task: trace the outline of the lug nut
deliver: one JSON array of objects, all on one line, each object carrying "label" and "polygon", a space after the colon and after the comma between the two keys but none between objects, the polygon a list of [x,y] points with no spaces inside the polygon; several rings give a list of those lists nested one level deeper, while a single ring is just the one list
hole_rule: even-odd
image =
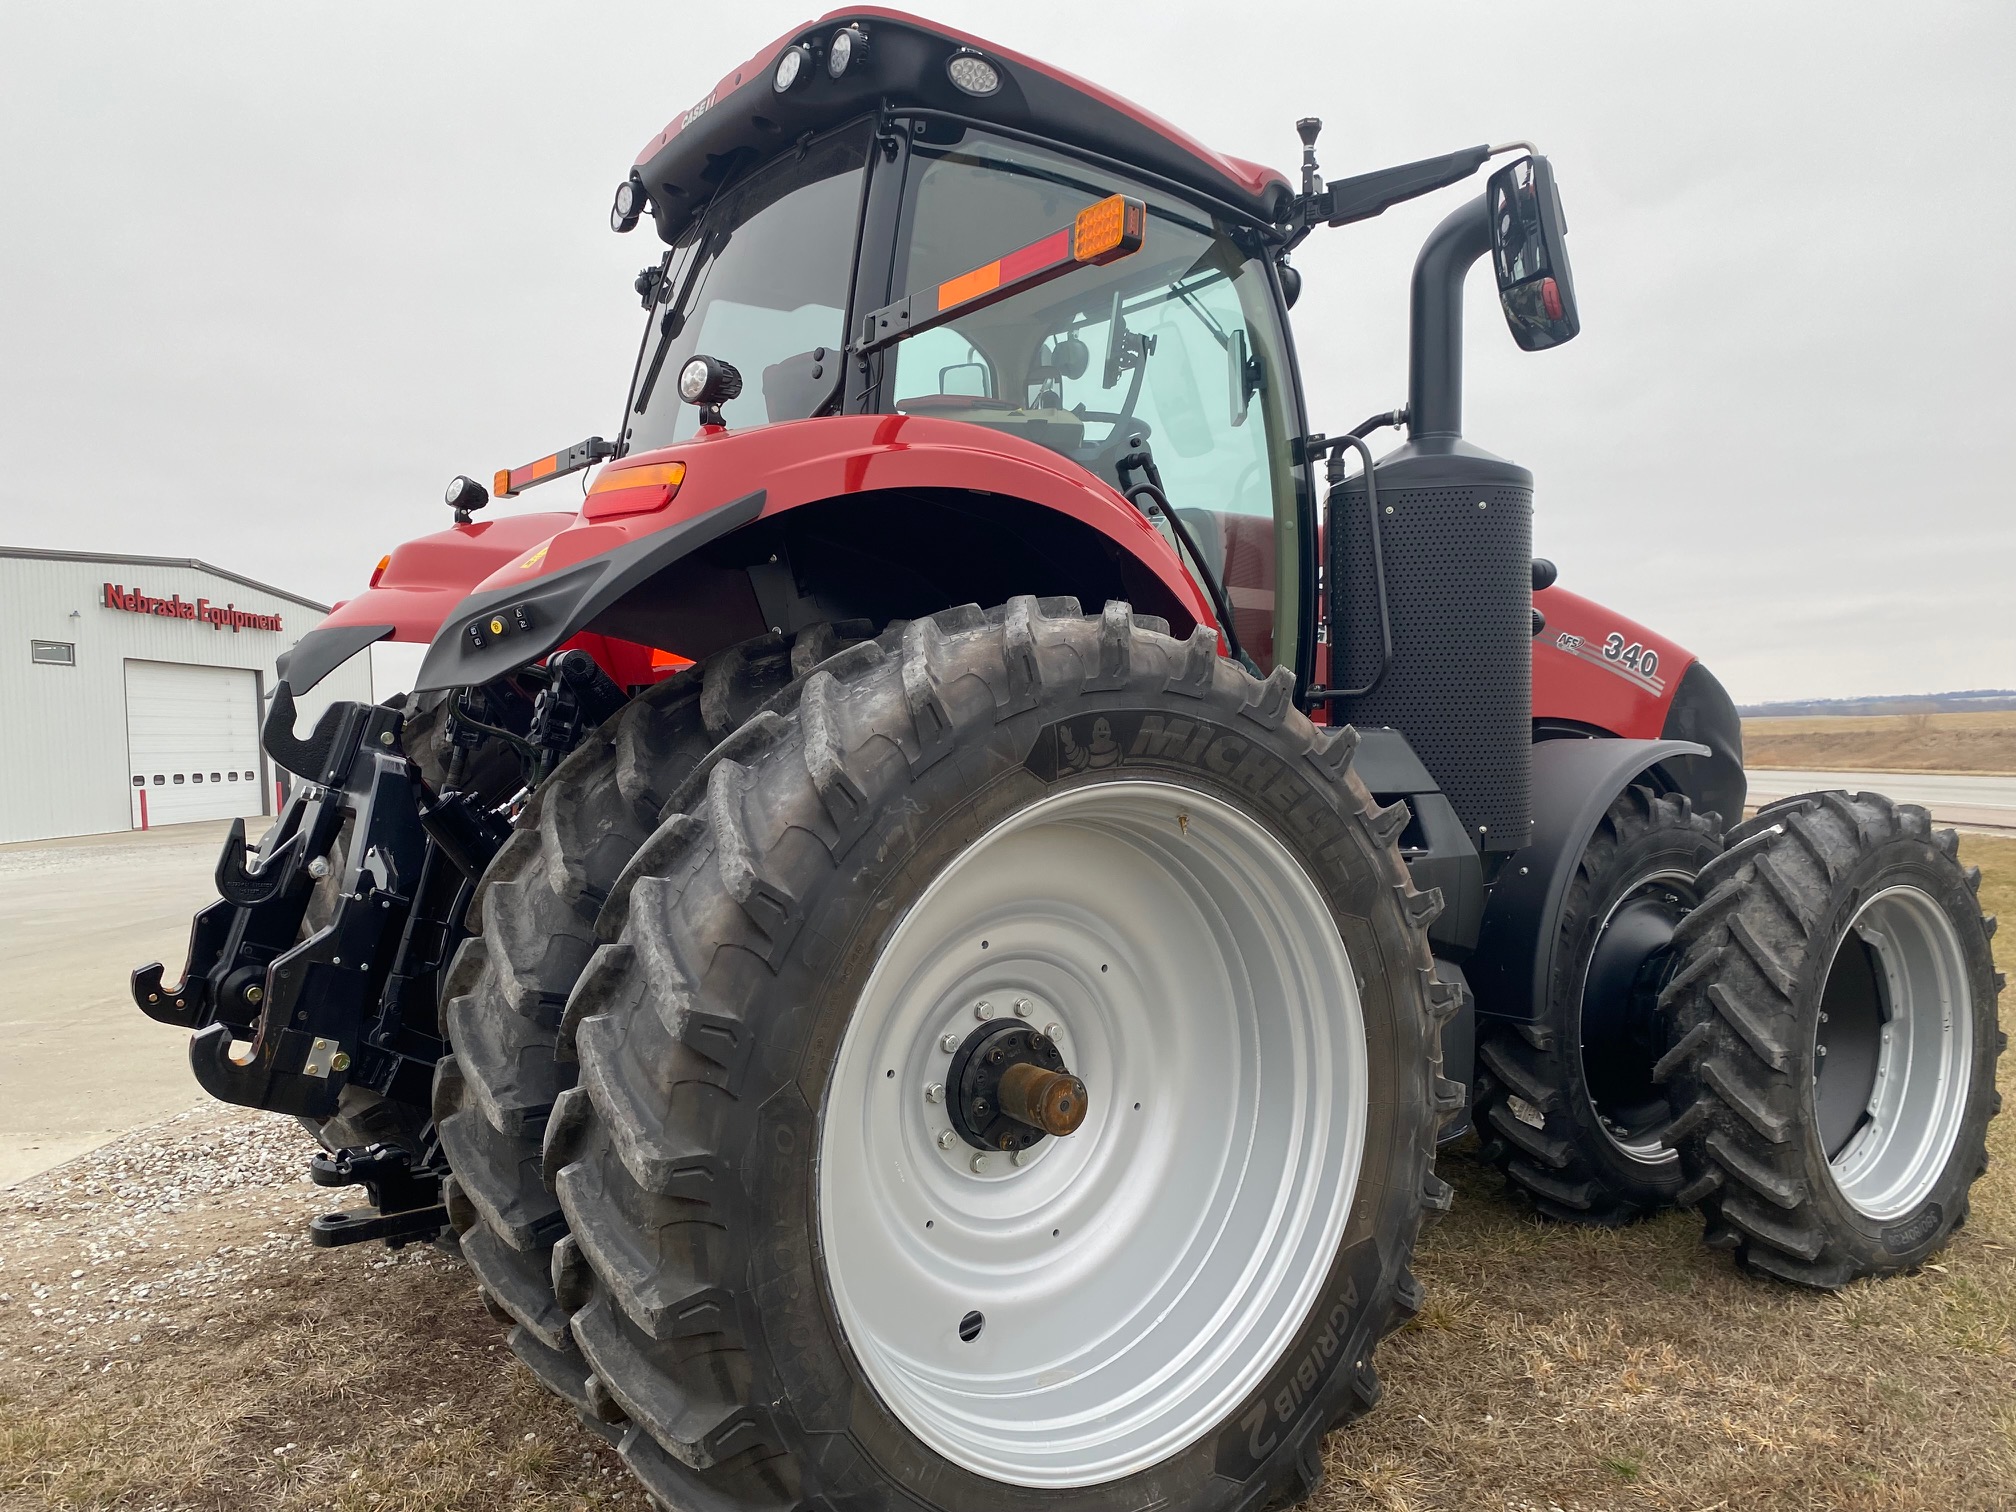
[{"label": "lug nut", "polygon": [[1028,998],[1017,998],[1013,1005],[1013,1010],[1016,1016],[1022,1018],[1029,1018],[1033,1012],[1033,1006]]},{"label": "lug nut", "polygon": [[944,1088],[942,1084],[930,1084],[924,1088],[924,1099],[929,1104],[937,1104],[942,1100],[944,1093]]},{"label": "lug nut", "polygon": [[949,1150],[953,1146],[956,1137],[952,1130],[948,1129],[940,1132],[937,1137],[936,1142],[940,1149]]},{"label": "lug nut", "polygon": [[959,1036],[955,1033],[948,1032],[941,1037],[940,1044],[941,1051],[945,1053],[951,1053],[956,1050],[960,1042]]},{"label": "lug nut", "polygon": [[1059,1023],[1052,1023],[1047,1025],[1045,1031],[1046,1037],[1054,1043],[1062,1039],[1063,1029]]},{"label": "lug nut", "polygon": [[1027,1165],[1033,1157],[1032,1152],[1026,1148],[1015,1151],[1012,1157],[1013,1164],[1018,1168]]},{"label": "lug nut", "polygon": [[970,1167],[975,1174],[984,1173],[988,1164],[988,1156],[984,1153],[976,1153],[971,1160]]},{"label": "lug nut", "polygon": [[977,1003],[974,1010],[976,1018],[983,1021],[989,1020],[995,1015],[995,1010],[991,1002],[984,1000]]}]

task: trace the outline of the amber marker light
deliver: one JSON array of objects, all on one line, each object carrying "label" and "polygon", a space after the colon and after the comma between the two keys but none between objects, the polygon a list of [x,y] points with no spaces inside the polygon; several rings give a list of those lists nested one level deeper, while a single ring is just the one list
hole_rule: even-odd
[{"label": "amber marker light", "polygon": [[682,462],[667,462],[613,469],[605,468],[590,485],[583,511],[585,518],[599,519],[653,511],[664,507],[676,494],[685,477],[686,465]]},{"label": "amber marker light", "polygon": [[386,554],[380,558],[370,576],[368,586],[375,588],[379,583],[391,560],[390,554]]},{"label": "amber marker light", "polygon": [[1115,194],[1083,209],[1075,217],[1072,232],[1072,256],[1077,263],[1103,264],[1139,249],[1144,240],[1145,208],[1142,202]]}]

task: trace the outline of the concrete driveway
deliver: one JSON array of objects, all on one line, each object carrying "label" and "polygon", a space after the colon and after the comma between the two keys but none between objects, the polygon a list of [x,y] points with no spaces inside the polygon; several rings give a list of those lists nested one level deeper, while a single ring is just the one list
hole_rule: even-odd
[{"label": "concrete driveway", "polygon": [[[127,983],[132,967],[160,959],[171,982],[179,978],[192,915],[215,896],[212,874],[229,823],[221,821],[126,833],[0,846],[0,958],[8,977],[0,999],[0,1188],[61,1163],[136,1126],[167,1117],[205,1099],[188,1068],[186,1033],[148,1020],[133,1006]],[[271,821],[247,820],[255,837]]]}]

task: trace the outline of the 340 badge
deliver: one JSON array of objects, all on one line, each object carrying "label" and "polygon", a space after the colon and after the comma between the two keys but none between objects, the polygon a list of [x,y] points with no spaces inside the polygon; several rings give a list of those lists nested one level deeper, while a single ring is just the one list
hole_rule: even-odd
[{"label": "340 badge", "polygon": [[1663,693],[1667,683],[1658,674],[1660,659],[1658,651],[1615,631],[1609,632],[1599,644],[1578,633],[1563,631],[1555,637],[1555,646],[1562,651],[1632,681],[1654,693]]}]

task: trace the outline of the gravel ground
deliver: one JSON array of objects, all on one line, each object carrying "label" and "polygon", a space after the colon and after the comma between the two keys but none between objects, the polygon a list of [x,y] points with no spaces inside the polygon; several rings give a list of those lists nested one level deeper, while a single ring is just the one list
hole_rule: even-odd
[{"label": "gravel ground", "polygon": [[149,1127],[0,1195],[0,1508],[15,1509],[337,1509],[341,1512],[466,1508],[645,1507],[614,1454],[512,1362],[460,1262],[428,1246],[312,1249],[305,1223],[345,1198],[306,1181],[311,1144],[291,1119],[208,1106]]}]

